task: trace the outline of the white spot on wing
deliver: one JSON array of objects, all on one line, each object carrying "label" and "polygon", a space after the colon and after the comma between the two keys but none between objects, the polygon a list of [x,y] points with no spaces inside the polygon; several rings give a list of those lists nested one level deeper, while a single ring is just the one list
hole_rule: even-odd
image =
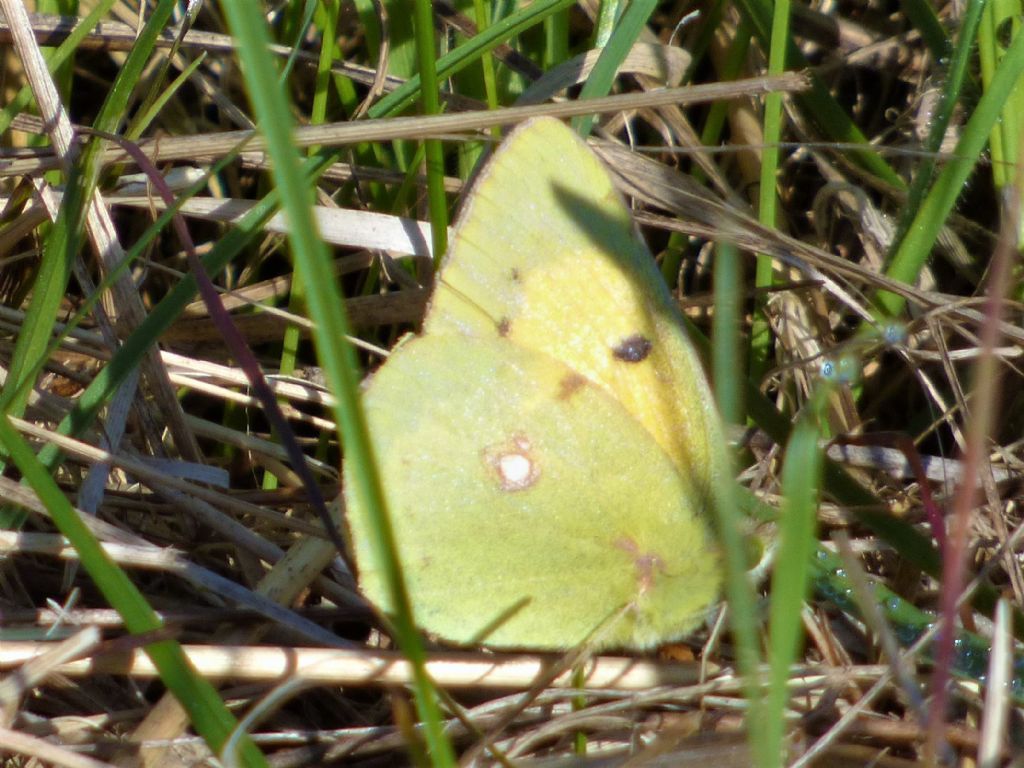
[{"label": "white spot on wing", "polygon": [[534,485],[540,477],[540,469],[528,438],[520,434],[512,437],[509,441],[486,448],[483,452],[483,458],[502,491],[513,492],[524,490]]}]

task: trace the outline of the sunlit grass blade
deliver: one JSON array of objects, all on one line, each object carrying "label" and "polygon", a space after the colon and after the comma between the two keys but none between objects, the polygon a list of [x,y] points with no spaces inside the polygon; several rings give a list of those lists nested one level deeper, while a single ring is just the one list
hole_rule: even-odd
[{"label": "sunlit grass blade", "polygon": [[[1001,110],[1024,73],[1024,35],[1018,35],[1009,47],[989,85],[964,128],[951,160],[935,181],[886,270],[887,276],[911,284],[915,282],[922,266],[926,261],[946,219],[960,195],[1001,114]],[[906,302],[902,297],[882,290],[875,298],[875,305],[881,319],[898,316]]]},{"label": "sunlit grass blade", "polygon": [[[779,164],[779,144],[781,136],[782,110],[782,94],[771,93],[765,96],[764,105],[763,132],[764,147],[761,153],[761,165],[758,212],[760,222],[769,227],[775,226],[778,207],[777,175]],[[755,314],[751,331],[751,350],[750,371],[755,378],[761,378],[768,366],[771,355],[772,337],[764,311],[765,298],[768,290],[775,281],[775,263],[771,257],[763,254],[758,257],[755,278],[755,288],[759,291],[758,310]],[[786,49],[789,36],[789,0],[778,0],[774,4],[769,53],[769,75],[778,75],[784,71],[786,62]]]},{"label": "sunlit grass blade", "polygon": [[[604,96],[609,93],[619,68],[635,44],[657,4],[656,0],[633,0],[626,8],[621,17],[615,25],[606,45],[602,49],[597,62],[582,89],[579,98],[583,100]],[[582,137],[589,135],[595,119],[593,114],[574,119],[573,126]]]},{"label": "sunlit grass blade", "polygon": [[310,314],[316,325],[315,339],[319,358],[328,386],[337,399],[334,414],[341,429],[346,459],[359,469],[352,474],[358,484],[356,490],[376,518],[374,547],[387,567],[387,580],[396,608],[393,616],[397,641],[412,664],[415,678],[414,693],[433,761],[438,765],[454,764],[454,755],[443,731],[436,696],[424,667],[425,653],[417,631],[395,551],[394,539],[358,395],[359,371],[353,347],[346,341],[350,334],[340,294],[330,266],[330,257],[313,220],[311,191],[305,183],[292,137],[293,128],[288,104],[273,66],[264,53],[269,42],[265,23],[241,0],[225,0],[223,6],[239,45],[239,51],[249,85],[248,90],[273,163],[275,182],[281,196],[282,206],[290,224],[289,239],[299,274],[303,277]]},{"label": "sunlit grass blade", "polygon": [[822,472],[822,452],[818,445],[821,434],[817,424],[820,409],[827,401],[824,391],[819,391],[818,402],[808,403],[787,444],[782,474],[783,501],[778,526],[779,541],[774,563],[770,595],[769,650],[770,679],[765,708],[766,732],[763,765],[780,765],[783,758],[782,748],[787,709],[790,669],[798,657],[803,626],[801,616],[809,590],[813,555],[817,545],[816,528],[819,490]]},{"label": "sunlit grass blade", "polygon": [[734,245],[720,242],[716,247],[714,266],[714,299],[715,311],[713,320],[711,369],[714,373],[713,379],[717,405],[724,422],[728,424],[741,424],[743,417],[743,380],[740,349],[741,340],[742,276],[740,255]]},{"label": "sunlit grass blade", "polygon": [[[987,3],[977,3],[985,10],[970,8],[971,14],[965,21],[972,19],[975,13],[981,16],[981,22],[977,29],[978,54],[983,82],[986,88],[990,86],[1011,38],[1020,36],[1022,7],[1020,0],[992,0]],[[1002,108],[1000,117],[990,133],[989,142],[993,180],[997,190],[1002,190],[1013,183],[1018,170],[1020,151],[1019,143],[1022,130],[1022,111],[1024,107],[1024,84],[1018,82],[1012,89],[1009,97]]]},{"label": "sunlit grass blade", "polygon": [[[743,533],[746,529],[739,501],[740,489],[732,480],[734,473],[730,470],[723,470],[720,477],[729,478],[713,489],[713,504],[718,538],[724,554],[725,586],[728,615],[749,708],[747,720],[751,745],[762,745],[766,734],[762,712],[764,690],[759,671],[762,657],[758,640],[760,624],[756,607],[756,597],[748,575],[749,546]],[[734,246],[720,244],[717,249],[715,269],[715,297],[723,302],[715,316],[712,375],[717,405],[726,423],[736,423],[742,413],[742,389],[745,377],[737,375],[739,354],[739,258]],[[730,469],[735,463],[726,446],[712,446],[712,460]],[[707,340],[692,327],[690,335],[698,347],[706,350]]]},{"label": "sunlit grass blade", "polygon": [[[432,6],[429,0],[411,0],[413,6],[414,26],[419,74],[421,85],[420,94],[424,115],[438,115],[441,111],[438,78],[435,59],[436,53]],[[427,182],[428,207],[435,265],[439,264],[447,249],[448,210],[444,186],[444,160],[442,142],[437,139],[429,138],[423,142]]]},{"label": "sunlit grass blade", "polygon": [[907,203],[901,215],[897,235],[893,243],[898,243],[918,211],[924,195],[932,181],[936,162],[934,155],[940,151],[947,129],[952,119],[956,106],[962,95],[969,75],[968,69],[975,39],[987,0],[981,0],[968,5],[958,31],[957,40],[939,102],[934,111],[929,117],[930,126],[923,150],[923,156],[916,168],[907,196]]},{"label": "sunlit grass blade", "polygon": [[[715,502],[718,535],[725,555],[726,591],[729,619],[749,707],[747,721],[750,744],[754,755],[764,755],[769,733],[764,715],[764,688],[760,673],[762,657],[759,640],[760,628],[756,598],[748,573],[750,548],[743,532],[748,529],[739,499],[745,493],[730,481],[715,491]],[[712,344],[712,369],[716,402],[726,424],[739,424],[743,416],[743,383],[746,379],[740,373],[740,262],[736,247],[720,243],[716,250],[714,287],[716,303]],[[732,459],[723,448],[719,460],[732,467]],[[700,344],[699,333],[694,335]]]},{"label": "sunlit grass blade", "polygon": [[[540,23],[549,16],[573,5],[575,0],[539,0],[500,20],[448,54],[436,61],[436,77],[445,79],[477,61],[483,53],[491,51],[500,44]],[[416,101],[420,88],[420,81],[418,75],[380,100],[368,112],[368,117],[375,118],[390,116],[400,113]]]},{"label": "sunlit grass blade", "polygon": [[[853,161],[882,180],[901,189],[904,182],[867,141],[845,110],[840,106],[822,81],[812,74],[812,87],[810,91],[794,96],[795,100],[804,115],[820,127],[824,135],[834,141],[846,144],[863,145],[863,149],[853,150],[850,154]],[[758,38],[767,49],[770,44],[774,3],[763,0],[740,0],[737,4],[750,24]],[[787,40],[786,62],[789,69],[809,69],[809,64],[792,39]]]}]

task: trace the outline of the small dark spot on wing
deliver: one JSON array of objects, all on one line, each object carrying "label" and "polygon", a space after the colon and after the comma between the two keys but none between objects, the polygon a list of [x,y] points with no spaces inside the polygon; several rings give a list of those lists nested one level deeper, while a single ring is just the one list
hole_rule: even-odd
[{"label": "small dark spot on wing", "polygon": [[512,268],[509,273],[511,281],[517,283],[521,281],[521,276],[520,272],[518,268]]},{"label": "small dark spot on wing", "polygon": [[502,317],[497,324],[497,331],[499,335],[504,338],[510,334],[512,326],[512,321],[507,317]]},{"label": "small dark spot on wing", "polygon": [[612,354],[618,360],[629,363],[639,363],[646,359],[649,355],[653,347],[653,343],[647,338],[641,334],[637,333],[629,336],[621,340],[618,345],[612,348]]},{"label": "small dark spot on wing", "polygon": [[557,396],[559,400],[567,400],[587,384],[587,380],[583,375],[573,372],[562,377],[559,383],[559,391]]},{"label": "small dark spot on wing", "polygon": [[635,540],[628,536],[624,536],[612,542],[614,546],[632,555],[636,578],[638,593],[642,595],[650,591],[654,586],[659,573],[664,574],[666,570],[664,561],[658,552],[641,552]]}]

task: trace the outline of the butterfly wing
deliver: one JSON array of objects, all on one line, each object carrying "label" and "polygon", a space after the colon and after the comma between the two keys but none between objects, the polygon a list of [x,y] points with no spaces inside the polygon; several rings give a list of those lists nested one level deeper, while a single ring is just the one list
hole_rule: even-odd
[{"label": "butterfly wing", "polygon": [[[710,449],[721,436],[708,387],[677,310],[605,169],[580,140],[558,121],[540,119],[516,129],[485,166],[462,213],[424,325],[424,336],[402,343],[372,379],[364,397],[401,559],[420,626],[451,641],[505,647],[566,648],[590,638],[600,647],[646,647],[683,635],[718,594],[720,565],[705,523],[709,490],[720,474]],[[350,496],[348,514],[363,590],[385,612],[391,609],[381,570],[370,548],[365,510]]]},{"label": "butterfly wing", "polygon": [[[647,647],[685,634],[718,594],[720,566],[699,513],[702,502],[647,431],[606,391],[556,359],[500,338],[472,338],[451,334],[431,334],[402,343],[372,379],[363,397],[403,568],[419,625],[456,643],[556,649],[571,647],[591,637],[597,647]],[[367,543],[369,521],[356,499],[349,499],[348,518],[364,593],[386,612],[391,609],[381,569]]]},{"label": "butterfly wing", "polygon": [[557,120],[543,118],[528,122],[511,134],[482,171],[463,210],[425,324],[425,334],[454,333],[474,337],[498,337],[558,359],[608,392],[649,432],[689,481],[704,493],[718,476],[711,448],[721,437],[711,394],[676,307],[604,166],[574,133]]}]

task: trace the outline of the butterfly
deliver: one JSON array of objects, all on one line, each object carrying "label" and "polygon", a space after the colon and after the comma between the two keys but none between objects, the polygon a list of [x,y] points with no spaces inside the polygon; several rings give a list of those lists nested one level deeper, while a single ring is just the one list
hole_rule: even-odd
[{"label": "butterfly", "polygon": [[[712,487],[723,479],[715,448],[724,439],[710,389],[676,306],[605,167],[584,142],[557,119],[537,118],[520,125],[496,150],[479,173],[461,211],[419,335],[404,338],[364,387],[363,402],[415,619],[422,629],[455,644],[528,649],[566,649],[587,641],[597,648],[647,648],[682,637],[702,618],[720,591],[722,566],[709,525]],[[348,532],[363,593],[387,615],[392,609],[381,566],[370,544],[371,519],[357,494],[346,491]]]}]

